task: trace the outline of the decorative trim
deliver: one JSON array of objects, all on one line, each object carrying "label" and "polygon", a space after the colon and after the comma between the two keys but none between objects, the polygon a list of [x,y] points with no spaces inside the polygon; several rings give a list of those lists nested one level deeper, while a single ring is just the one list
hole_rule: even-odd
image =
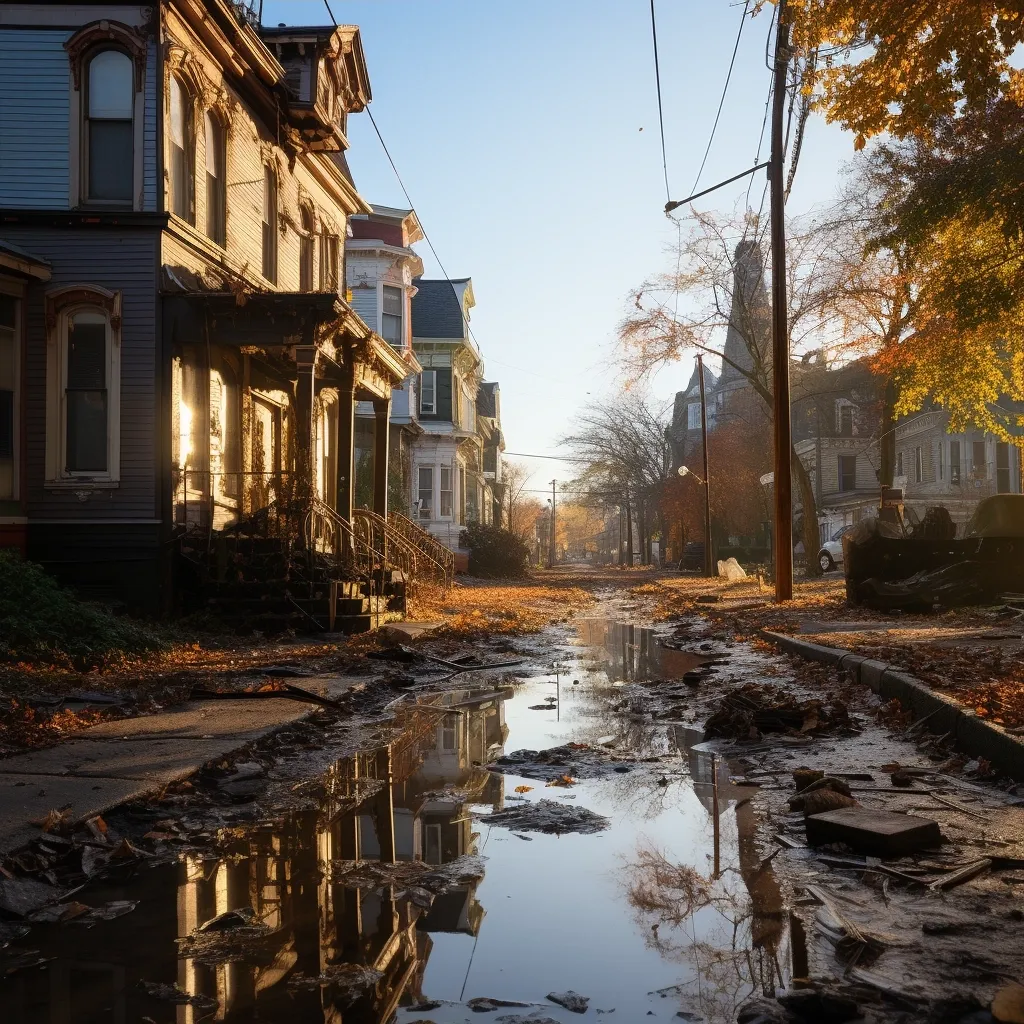
[{"label": "decorative trim", "polygon": [[86,57],[91,50],[105,43],[113,43],[124,48],[132,59],[135,71],[135,92],[142,92],[144,88],[146,60],[146,41],[128,26],[116,21],[100,20],[83,27],[64,43],[70,62],[75,92],[81,90],[82,73]]},{"label": "decorative trim", "polygon": [[121,312],[121,292],[113,292],[94,284],[74,284],[47,291],[45,298],[45,317],[47,330],[52,330],[56,327],[61,311],[71,305],[90,305],[103,309],[109,315],[111,330],[120,331],[122,319]]}]

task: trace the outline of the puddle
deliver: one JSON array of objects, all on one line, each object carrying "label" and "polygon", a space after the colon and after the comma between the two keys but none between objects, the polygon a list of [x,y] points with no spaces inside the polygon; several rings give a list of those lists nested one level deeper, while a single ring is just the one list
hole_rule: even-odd
[{"label": "puddle", "polygon": [[[38,924],[19,945],[49,959],[43,966],[17,970],[0,980],[4,1021],[86,1024],[145,1020],[191,1024],[204,1020],[365,1024],[544,1018],[565,1022],[595,1019],[614,1010],[618,1021],[671,1017],[733,1022],[736,1008],[751,992],[771,992],[807,963],[772,875],[757,853],[750,791],[729,786],[727,765],[713,763],[694,730],[613,713],[622,682],[680,676],[708,659],[658,646],[655,630],[593,618],[580,622],[578,639],[552,628],[547,637],[551,660],[514,688],[465,677],[464,688],[426,698],[399,719],[387,746],[339,761],[330,771],[325,804],[288,816],[274,827],[249,829],[211,856],[194,852],[139,872],[125,884],[92,885],[77,897],[93,905],[120,898],[141,901],[134,913],[87,928]],[[572,743],[592,744],[646,762],[563,789],[482,767],[506,752]],[[592,834],[551,835],[488,825],[487,814],[542,799],[568,803],[608,819],[608,828]],[[250,906],[255,910],[253,935],[200,953],[177,942],[223,912]],[[446,866],[473,854],[484,857],[483,878],[452,878],[426,897],[403,865]],[[546,1001],[547,993],[568,990],[590,998],[583,1016]],[[476,1016],[464,1003],[479,996],[528,1004]],[[334,879],[337,861],[365,861],[359,888]],[[195,999],[178,1005],[151,995],[153,984],[177,985]],[[372,868],[393,858],[397,869]]]}]

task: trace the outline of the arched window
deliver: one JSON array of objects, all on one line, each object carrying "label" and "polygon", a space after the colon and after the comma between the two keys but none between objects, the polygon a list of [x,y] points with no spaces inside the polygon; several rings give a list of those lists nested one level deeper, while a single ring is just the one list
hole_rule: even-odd
[{"label": "arched window", "polygon": [[273,283],[277,282],[278,187],[276,170],[267,164],[264,169],[264,186],[262,232],[262,271],[264,278]]},{"label": "arched window", "polygon": [[194,166],[195,138],[192,100],[188,91],[176,76],[171,76],[169,93],[170,105],[170,163],[171,209],[175,215],[194,225],[195,219],[194,184]]},{"label": "arched window", "polygon": [[85,196],[89,201],[131,204],[132,200],[134,161],[133,144],[133,106],[134,102],[133,63],[130,57],[120,50],[106,49],[97,52],[89,59],[86,79],[85,158]]},{"label": "arched window", "polygon": [[206,232],[209,238],[222,246],[226,246],[226,132],[224,126],[212,111],[207,111],[205,118],[206,209]]},{"label": "arched window", "polygon": [[300,291],[309,292],[313,290],[314,238],[314,220],[312,210],[307,206],[301,206],[300,211],[300,234],[299,247]]}]

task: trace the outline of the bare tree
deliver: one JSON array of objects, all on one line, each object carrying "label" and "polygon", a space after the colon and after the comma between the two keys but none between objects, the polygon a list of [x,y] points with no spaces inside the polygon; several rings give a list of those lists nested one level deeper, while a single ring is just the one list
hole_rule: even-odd
[{"label": "bare tree", "polygon": [[[721,361],[723,381],[731,382],[734,394],[727,395],[719,419],[728,418],[731,405],[750,415],[749,405],[737,398],[742,390],[757,397],[766,427],[770,424],[773,378],[769,297],[765,285],[767,257],[763,240],[766,224],[751,214],[724,218],[694,211],[688,234],[681,233],[675,272],[654,277],[633,291],[633,311],[620,325],[624,367],[631,383],[640,381],[689,352],[699,352]],[[815,351],[828,355],[841,351],[843,323],[838,300],[847,266],[834,258],[843,229],[833,217],[792,222],[787,239],[787,285],[790,352],[797,356]],[[791,471],[798,484],[803,510],[803,536],[809,572],[818,568],[811,554],[818,546],[816,503],[810,476],[794,449],[791,453]],[[794,397],[803,397],[800,374],[794,375]]]},{"label": "bare tree", "polygon": [[521,540],[527,543],[532,536],[537,517],[541,509],[541,505],[527,493],[526,487],[531,475],[529,469],[521,463],[510,461],[502,462],[501,503],[502,526],[517,536]]},{"label": "bare tree", "polygon": [[580,502],[618,504],[627,514],[627,546],[632,547],[632,526],[636,526],[643,564],[650,564],[653,534],[660,528],[660,499],[671,457],[669,441],[666,435],[667,417],[665,408],[654,406],[638,392],[627,392],[609,401],[596,404],[586,413],[577,418],[575,430],[560,441],[585,467],[572,486]]}]

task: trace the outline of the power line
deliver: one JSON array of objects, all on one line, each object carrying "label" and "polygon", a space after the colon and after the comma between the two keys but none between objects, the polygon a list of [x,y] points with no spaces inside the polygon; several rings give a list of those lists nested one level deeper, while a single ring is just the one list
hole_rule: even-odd
[{"label": "power line", "polygon": [[[415,206],[373,116],[372,111],[367,107],[366,112],[410,208],[416,210]],[[458,298],[454,283],[444,266],[421,220],[420,227],[428,246],[445,278],[453,290],[453,294]],[[468,319],[460,304],[460,310],[466,329],[482,356],[482,348],[476,338]]]},{"label": "power line", "polygon": [[544,454],[507,452],[502,453],[507,456],[514,457],[539,458],[567,462],[577,462],[588,463],[593,460],[576,457],[548,455]]},{"label": "power line", "polygon": [[671,201],[671,194],[667,169],[667,159],[660,74],[659,53],[657,37],[655,9],[655,0],[650,0],[650,10],[655,73],[656,79],[657,97],[664,179],[667,203]]},{"label": "power line", "polygon": [[719,123],[734,68],[739,46],[747,16],[750,0],[745,0],[740,22],[728,70],[713,126],[703,158],[692,188],[690,192],[695,192],[709,156]]},{"label": "power line", "polygon": [[333,12],[330,7],[328,0],[324,0],[325,6],[331,18],[332,24],[337,25],[339,24]]}]

